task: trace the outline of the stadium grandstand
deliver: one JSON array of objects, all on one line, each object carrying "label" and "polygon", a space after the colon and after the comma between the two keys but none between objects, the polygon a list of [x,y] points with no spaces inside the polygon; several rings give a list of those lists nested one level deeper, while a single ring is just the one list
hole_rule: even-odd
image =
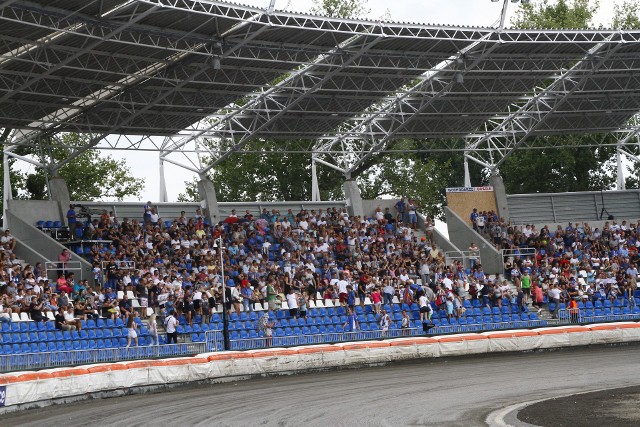
[{"label": "stadium grandstand", "polygon": [[[386,23],[320,17],[204,0],[33,0],[0,2],[0,114],[3,128],[4,190],[12,188],[8,165],[10,159],[48,170],[50,201],[11,200],[11,191],[3,191],[0,371],[5,371],[282,346],[549,326],[640,319],[637,294],[640,192],[624,190],[623,176],[616,192],[555,195],[507,195],[498,170],[514,151],[528,146],[531,137],[575,133],[606,133],[614,135],[619,155],[637,158],[640,31],[586,30],[529,30]],[[364,162],[384,152],[388,143],[398,138],[441,138],[444,150],[449,137],[465,139],[465,157],[490,171],[490,187],[473,187],[466,172],[463,187],[447,189],[449,236],[444,236],[406,200],[363,200],[353,175]],[[256,138],[313,140],[312,163],[326,165],[344,178],[344,201],[321,201],[314,167],[312,201],[220,203],[206,173]],[[60,167],[90,149],[157,150],[161,188],[159,202],[101,203],[70,200],[67,184],[56,174]],[[198,174],[201,203],[168,203],[162,164],[176,164]],[[21,154],[20,147],[45,146],[69,152],[66,160],[43,162]],[[189,160],[206,139],[225,149],[206,151],[213,161],[204,167]],[[87,136],[83,145],[68,145],[63,136],[73,131]]]}]

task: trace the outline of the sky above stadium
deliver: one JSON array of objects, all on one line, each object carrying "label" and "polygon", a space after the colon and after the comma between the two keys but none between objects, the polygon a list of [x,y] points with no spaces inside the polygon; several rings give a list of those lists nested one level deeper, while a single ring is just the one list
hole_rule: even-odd
[{"label": "sky above stadium", "polygon": [[[467,26],[491,26],[497,24],[503,3],[489,0],[396,0],[392,2],[388,0],[369,0],[368,5],[371,10],[367,18],[375,20],[385,15],[388,9],[392,21],[401,22],[443,24]],[[156,154],[145,152],[137,152],[130,150],[125,152],[121,151],[110,151],[106,153],[116,158],[125,158],[135,177],[146,179],[146,186],[141,196],[145,200],[158,201],[159,195],[158,162],[149,159]],[[184,182],[193,180],[196,176],[191,172],[173,165],[165,163],[165,172],[169,201],[176,201],[179,194],[184,191]],[[614,3],[621,4],[623,0],[600,0],[601,10],[594,20],[596,25],[608,27],[612,20]],[[299,12],[308,12],[313,3],[312,0],[276,0],[276,9]],[[270,0],[241,0],[234,3],[264,8],[269,5]],[[517,10],[518,4],[509,3],[507,23]],[[129,201],[139,201],[136,196]]]}]

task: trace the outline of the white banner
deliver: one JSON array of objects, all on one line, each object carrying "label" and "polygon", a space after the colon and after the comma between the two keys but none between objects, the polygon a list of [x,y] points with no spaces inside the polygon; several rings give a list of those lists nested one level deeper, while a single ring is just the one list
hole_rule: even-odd
[{"label": "white banner", "polygon": [[446,191],[448,193],[455,193],[476,192],[490,192],[494,191],[493,187],[491,186],[485,186],[483,187],[455,187],[447,188]]}]

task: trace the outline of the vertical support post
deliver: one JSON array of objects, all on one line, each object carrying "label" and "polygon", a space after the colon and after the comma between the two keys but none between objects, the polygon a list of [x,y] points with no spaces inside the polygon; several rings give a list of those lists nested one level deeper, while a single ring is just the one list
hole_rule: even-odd
[{"label": "vertical support post", "polygon": [[164,160],[159,156],[159,202],[168,202],[168,198],[166,185],[166,181],[164,167]]},{"label": "vertical support post", "polygon": [[624,168],[622,156],[622,145],[619,141],[616,152],[617,172],[617,190],[626,190],[625,177]]},{"label": "vertical support post", "polygon": [[228,352],[231,348],[229,334],[229,322],[227,308],[226,282],[224,272],[224,262],[223,255],[224,245],[224,241],[222,237],[217,238],[218,244],[218,249],[220,252],[220,264],[222,280],[223,318],[223,333],[224,349]]},{"label": "vertical support post", "polygon": [[213,225],[217,224],[219,219],[219,209],[216,192],[213,183],[202,173],[198,182],[198,189],[201,200],[204,204],[204,211],[206,219]]},{"label": "vertical support post", "polygon": [[505,21],[506,19],[507,11],[509,0],[504,0],[503,7],[501,13],[499,28],[499,30],[503,30],[504,28]]},{"label": "vertical support post", "polygon": [[469,161],[467,155],[467,151],[465,151],[464,154],[464,187],[471,187],[471,182],[469,166]]},{"label": "vertical support post", "polygon": [[496,202],[498,212],[497,212],[500,217],[504,217],[509,222],[510,214],[507,199],[506,191],[502,177],[501,177],[495,169],[490,177],[490,184],[493,186]]},{"label": "vertical support post", "polygon": [[12,200],[12,189],[10,176],[9,161],[9,157],[5,151],[3,154],[3,218],[2,229],[9,229],[8,218],[8,205],[10,200]]},{"label": "vertical support post", "polygon": [[350,215],[355,216],[360,216],[362,219],[364,216],[364,211],[362,198],[356,180],[348,176],[347,177],[343,184],[343,189],[344,191],[348,209]]},{"label": "vertical support post", "polygon": [[318,181],[317,174],[316,162],[314,158],[312,157],[311,171],[312,173],[312,201],[315,202],[321,201],[321,200]]},{"label": "vertical support post", "polygon": [[51,199],[58,203],[60,219],[64,224],[68,225],[66,215],[67,210],[69,209],[70,201],[70,195],[65,179],[57,175],[57,170],[50,170],[51,176],[49,183]]}]

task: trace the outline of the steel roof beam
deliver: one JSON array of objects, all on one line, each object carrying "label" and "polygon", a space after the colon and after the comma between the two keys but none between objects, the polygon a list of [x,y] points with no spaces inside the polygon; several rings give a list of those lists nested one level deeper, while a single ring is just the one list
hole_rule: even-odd
[{"label": "steel roof beam", "polygon": [[[553,82],[535,94],[525,103],[519,106],[500,122],[498,118],[496,127],[487,131],[483,136],[475,140],[468,140],[466,157],[483,165],[490,164],[495,171],[518,146],[522,144],[526,138],[535,133],[537,129],[575,93],[583,87],[591,76],[619,49],[625,44],[615,33],[609,39],[607,43],[600,43],[591,48],[584,56],[567,70],[555,78]],[[483,144],[487,144],[496,150],[489,152],[492,156],[496,155],[500,157],[497,162],[483,158],[478,158],[476,148]],[[497,139],[507,139],[501,143]],[[603,56],[597,57],[602,52]],[[495,123],[496,119],[490,120]],[[618,42],[612,45],[614,41]]]},{"label": "steel roof beam", "polygon": [[[230,154],[238,150],[250,139],[259,132],[317,90],[321,89],[323,84],[338,73],[344,67],[348,66],[378,43],[381,39],[376,37],[372,40],[362,36],[354,36],[330,51],[320,56],[311,64],[302,67],[281,81],[268,88],[264,92],[241,105],[228,106],[224,110],[232,109],[231,111],[188,137],[179,140],[173,144],[168,146],[166,151],[161,153],[161,157],[165,156],[207,133],[215,134],[224,129],[228,129],[233,132],[240,128],[241,139],[231,147],[227,155],[220,156],[210,166],[203,169],[202,174],[206,172],[223,160]],[[275,96],[284,88],[291,84],[298,89],[280,96],[287,99],[276,100]],[[244,112],[248,112],[247,117],[251,122],[250,127],[245,127],[236,117]],[[319,76],[313,75],[317,68],[323,68],[329,64],[333,66],[332,70]],[[267,106],[270,102],[277,102],[280,108],[270,113],[272,109]],[[261,115],[253,108],[265,104],[265,114]],[[358,48],[354,53],[349,50]]]}]

